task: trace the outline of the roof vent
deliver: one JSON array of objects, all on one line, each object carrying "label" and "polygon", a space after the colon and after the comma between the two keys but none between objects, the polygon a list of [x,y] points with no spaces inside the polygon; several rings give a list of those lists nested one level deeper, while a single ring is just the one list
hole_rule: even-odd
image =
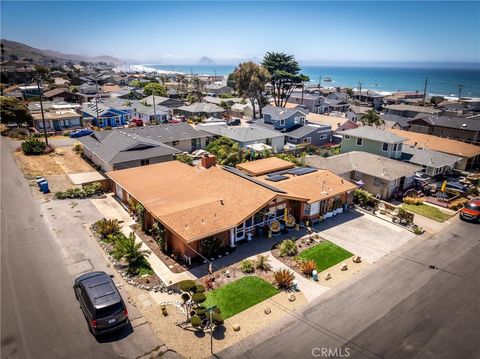
[{"label": "roof vent", "polygon": [[223,199],[220,199],[221,206],[222,205],[224,205],[224,203]]}]

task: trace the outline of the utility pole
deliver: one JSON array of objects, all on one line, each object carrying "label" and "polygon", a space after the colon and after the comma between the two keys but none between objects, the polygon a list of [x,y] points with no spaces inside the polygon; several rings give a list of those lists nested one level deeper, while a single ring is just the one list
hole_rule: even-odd
[{"label": "utility pole", "polygon": [[96,89],[95,101],[96,109],[96,114],[98,126],[100,127],[98,103],[98,91],[99,93],[98,86],[98,77],[99,76],[95,77]]},{"label": "utility pole", "polygon": [[156,94],[152,93],[153,106],[154,114],[154,118],[156,122],[157,119],[156,107],[155,102],[155,95]]},{"label": "utility pole", "polygon": [[361,82],[359,82],[359,100],[362,101],[361,98],[362,100],[362,87],[363,83]]},{"label": "utility pole", "polygon": [[462,89],[464,86],[463,84],[458,84],[458,90],[459,88],[458,95],[458,102],[460,102]]},{"label": "utility pole", "polygon": [[428,81],[428,77],[426,77],[425,80],[424,90],[423,97],[423,98],[424,103],[426,99],[427,85]]},{"label": "utility pole", "polygon": [[320,74],[319,79],[319,83],[318,88],[321,88],[321,80],[322,76]]},{"label": "utility pole", "polygon": [[39,92],[40,104],[41,111],[42,117],[42,121],[44,133],[45,141],[45,142],[48,147],[48,138],[46,128],[46,126],[44,114],[43,103],[42,99],[43,95],[43,90],[41,89],[40,82],[40,78],[37,77],[37,87]]}]

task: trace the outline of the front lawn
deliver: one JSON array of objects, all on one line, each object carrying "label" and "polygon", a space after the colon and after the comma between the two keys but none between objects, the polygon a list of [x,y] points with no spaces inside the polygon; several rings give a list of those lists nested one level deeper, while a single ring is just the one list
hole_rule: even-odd
[{"label": "front lawn", "polygon": [[224,319],[231,317],[238,313],[243,311],[279,293],[279,290],[261,278],[253,276],[247,276],[239,279],[226,285],[212,291],[206,292],[207,300],[202,304],[206,309],[216,304],[221,310],[221,314]]},{"label": "front lawn", "polygon": [[318,272],[320,272],[350,257],[354,255],[346,250],[336,245],[329,241],[326,240],[312,247],[301,252],[298,256],[302,259],[309,260],[314,260],[316,264],[316,268]]},{"label": "front lawn", "polygon": [[416,205],[402,204],[402,208],[406,210],[426,217],[435,220],[439,222],[443,222],[452,216],[448,214],[435,207],[428,205],[424,204]]}]

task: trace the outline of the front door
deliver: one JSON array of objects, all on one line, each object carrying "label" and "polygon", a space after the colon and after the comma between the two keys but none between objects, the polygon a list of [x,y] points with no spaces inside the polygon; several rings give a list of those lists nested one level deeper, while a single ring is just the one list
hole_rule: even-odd
[{"label": "front door", "polygon": [[235,241],[240,241],[244,239],[245,237],[245,223],[243,223],[241,224],[235,228]]}]

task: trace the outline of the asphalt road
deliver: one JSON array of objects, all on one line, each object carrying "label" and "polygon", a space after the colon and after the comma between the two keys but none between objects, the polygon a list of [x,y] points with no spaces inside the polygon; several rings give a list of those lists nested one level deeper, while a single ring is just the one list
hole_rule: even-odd
[{"label": "asphalt road", "polygon": [[[110,335],[98,340],[88,332],[85,320],[73,293],[72,286],[74,274],[72,264],[67,263],[68,251],[77,250],[76,256],[80,259],[90,256],[86,261],[95,269],[104,264],[99,253],[95,253],[95,243],[83,243],[76,246],[62,246],[47,225],[42,210],[42,205],[32,197],[27,181],[16,165],[10,151],[13,145],[2,137],[1,142],[1,344],[1,358],[119,358],[123,357],[136,358],[161,345],[153,336],[148,325],[142,325],[137,328],[127,328],[119,333]],[[86,234],[74,229],[71,237],[81,241]],[[64,230],[68,231],[69,224],[64,222]]]},{"label": "asphalt road", "polygon": [[[427,239],[416,238],[400,249],[388,255],[357,278],[330,291],[311,304],[302,313],[290,313],[288,318],[260,334],[249,338],[217,355],[221,358],[361,358],[480,358],[480,230],[480,226],[462,222],[455,217],[445,231]],[[280,306],[272,306],[272,310],[283,310]],[[429,265],[434,265],[439,269],[431,269]]]}]

